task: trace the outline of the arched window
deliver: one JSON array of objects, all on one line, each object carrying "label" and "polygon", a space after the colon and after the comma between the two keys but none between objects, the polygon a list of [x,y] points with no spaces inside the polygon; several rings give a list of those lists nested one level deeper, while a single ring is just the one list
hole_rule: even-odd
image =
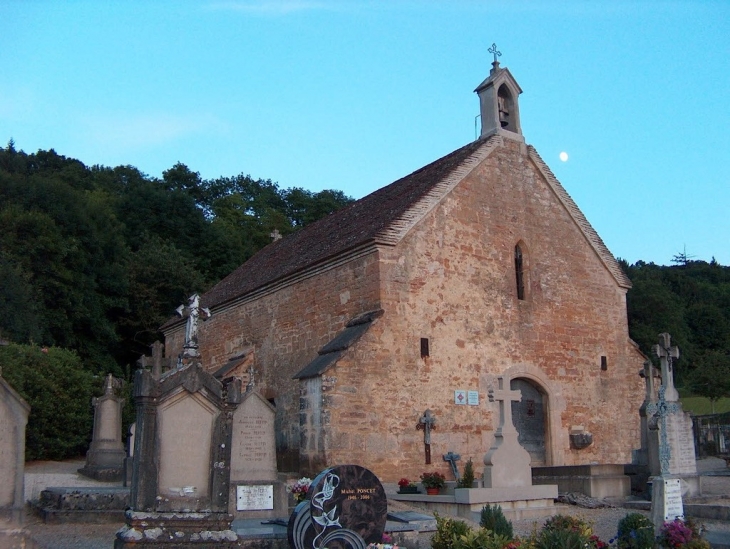
[{"label": "arched window", "polygon": [[514,251],[514,256],[517,292],[517,296],[519,300],[525,300],[525,270],[523,254],[522,250],[519,244],[516,244]]}]

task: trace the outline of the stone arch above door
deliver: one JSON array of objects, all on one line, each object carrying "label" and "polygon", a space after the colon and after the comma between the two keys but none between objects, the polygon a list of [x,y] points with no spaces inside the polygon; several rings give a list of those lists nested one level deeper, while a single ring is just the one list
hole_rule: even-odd
[{"label": "stone arch above door", "polygon": [[518,364],[507,369],[503,374],[505,385],[509,381],[511,388],[513,380],[522,379],[538,389],[542,394],[542,403],[545,416],[545,465],[550,466],[564,465],[565,458],[563,449],[568,447],[568,435],[563,428],[561,418],[566,406],[561,387],[547,378],[543,371],[534,366],[525,364]]}]

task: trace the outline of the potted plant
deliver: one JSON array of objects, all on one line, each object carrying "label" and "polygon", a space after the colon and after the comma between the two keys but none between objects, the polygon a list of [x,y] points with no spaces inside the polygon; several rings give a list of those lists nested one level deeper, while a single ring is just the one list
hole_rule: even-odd
[{"label": "potted plant", "polygon": [[424,472],[420,477],[422,483],[426,488],[427,494],[432,495],[437,495],[442,487],[445,485],[445,476],[437,471],[432,472]]},{"label": "potted plant", "polygon": [[418,493],[418,489],[415,483],[412,482],[408,479],[404,477],[398,481],[399,491],[398,493],[403,494],[414,494]]}]

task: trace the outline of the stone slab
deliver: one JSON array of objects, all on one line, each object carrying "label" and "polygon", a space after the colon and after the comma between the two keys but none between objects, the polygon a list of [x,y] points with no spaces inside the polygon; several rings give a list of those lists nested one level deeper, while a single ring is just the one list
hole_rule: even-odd
[{"label": "stone slab", "polygon": [[538,485],[551,484],[557,484],[559,492],[578,492],[599,499],[610,497],[625,497],[631,495],[631,478],[624,473],[624,465],[620,464],[533,467],[532,472],[532,483]]},{"label": "stone slab", "polygon": [[549,499],[554,499],[558,497],[558,485],[536,485],[534,486],[513,487],[505,488],[486,488],[456,489],[454,492],[454,502],[460,504],[469,504],[498,503],[514,501],[523,501]]}]

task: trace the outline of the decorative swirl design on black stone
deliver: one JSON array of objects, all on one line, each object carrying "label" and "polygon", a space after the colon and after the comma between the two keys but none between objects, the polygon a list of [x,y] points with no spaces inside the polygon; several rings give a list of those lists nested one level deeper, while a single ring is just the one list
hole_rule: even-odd
[{"label": "decorative swirl design on black stone", "polygon": [[369,543],[380,543],[387,518],[387,501],[384,490],[379,480],[371,471],[356,465],[345,465],[330,468],[319,474],[311,484],[305,500],[298,505],[289,520],[288,531],[288,538],[290,546],[295,549],[365,549]]}]

